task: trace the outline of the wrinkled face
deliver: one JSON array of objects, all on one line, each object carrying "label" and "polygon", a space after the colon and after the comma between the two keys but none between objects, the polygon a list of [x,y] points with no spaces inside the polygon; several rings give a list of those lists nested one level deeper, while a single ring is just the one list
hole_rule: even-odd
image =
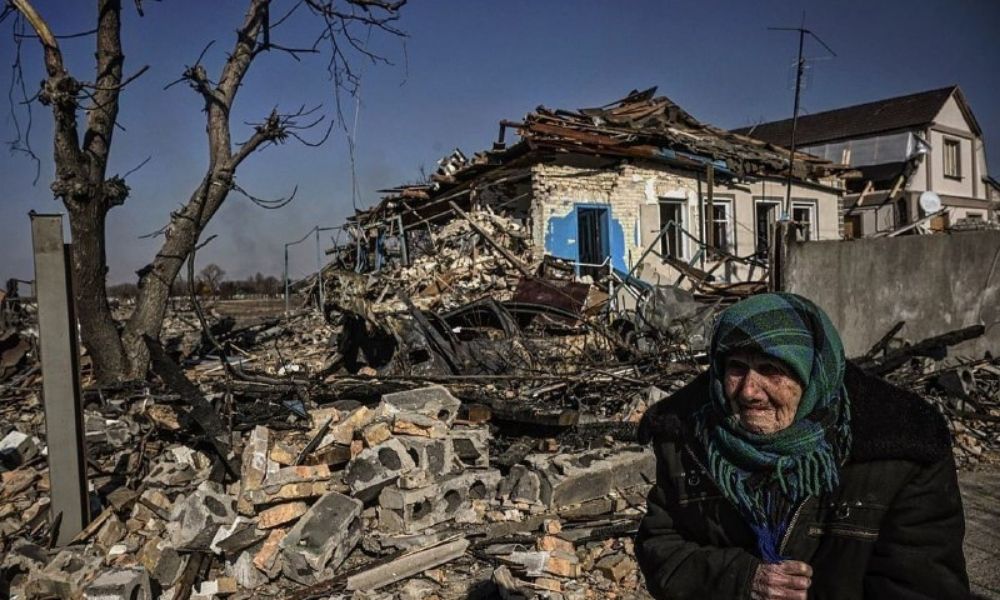
[{"label": "wrinkled face", "polygon": [[741,425],[748,431],[758,434],[771,434],[786,428],[792,424],[803,393],[803,388],[791,371],[783,362],[756,352],[738,351],[726,358],[723,379],[723,389],[733,413],[739,417]]}]

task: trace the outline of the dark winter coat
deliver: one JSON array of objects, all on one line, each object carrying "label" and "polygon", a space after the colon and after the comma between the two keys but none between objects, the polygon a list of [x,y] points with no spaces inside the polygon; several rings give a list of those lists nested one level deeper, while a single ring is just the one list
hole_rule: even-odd
[{"label": "dark winter coat", "polygon": [[[964,520],[948,429],[940,413],[917,396],[864,373],[849,364],[845,382],[851,402],[852,449],[841,471],[841,484],[830,497],[809,498],[797,508],[781,546],[782,556],[809,563],[814,571],[809,597],[819,599],[873,598],[878,599],[958,599],[970,597],[963,550]],[[751,530],[710,478],[700,446],[692,438],[690,414],[708,400],[708,374],[703,374],[682,390],[650,408],[640,427],[640,439],[653,442],[657,458],[657,480],[648,497],[648,511],[641,523],[635,549],[649,589],[657,599],[749,599],[751,579],[760,562]]]}]

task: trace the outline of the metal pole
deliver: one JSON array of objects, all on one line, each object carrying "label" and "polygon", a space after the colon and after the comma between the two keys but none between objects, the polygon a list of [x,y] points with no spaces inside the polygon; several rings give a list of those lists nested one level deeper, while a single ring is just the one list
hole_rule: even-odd
[{"label": "metal pole", "polygon": [[707,214],[706,219],[706,242],[710,250],[716,248],[718,243],[715,238],[714,189],[714,165],[709,162],[706,167],[707,206],[706,209]]},{"label": "metal pole", "polygon": [[324,286],[322,278],[322,264],[320,242],[320,233],[321,229],[317,226],[315,230],[316,249],[317,269],[317,278],[318,296],[319,310],[322,311],[325,305],[324,292]]},{"label": "metal pole", "polygon": [[289,258],[288,250],[289,244],[284,244],[284,289],[285,311],[286,314],[290,312],[289,280],[288,274]]},{"label": "metal pole", "polygon": [[835,52],[813,32],[805,28],[805,15],[803,11],[801,25],[795,28],[783,27],[769,27],[768,30],[783,31],[798,31],[799,37],[794,102],[792,124],[789,148],[789,162],[787,179],[786,194],[783,210],[780,220],[787,221],[791,219],[791,190],[793,178],[794,154],[795,156],[797,120],[800,104],[801,81],[804,71],[805,62],[803,58],[804,37],[807,33],[823,46],[832,56],[836,56]]},{"label": "metal pole", "polygon": [[72,294],[69,254],[69,245],[63,243],[62,215],[32,214],[31,220],[41,357],[43,378],[42,384],[48,451],[51,519],[60,519],[56,541],[59,545],[68,544],[90,521],[82,410],[80,395],[77,330]]},{"label": "metal pole", "polygon": [[799,114],[801,81],[804,70],[804,61],[802,56],[805,32],[805,28],[799,28],[799,41],[793,114],[789,155],[789,163],[787,180],[786,195],[783,211],[781,218],[782,221],[788,221],[791,217],[791,192],[792,188],[794,159],[796,144],[796,133],[798,113]]}]

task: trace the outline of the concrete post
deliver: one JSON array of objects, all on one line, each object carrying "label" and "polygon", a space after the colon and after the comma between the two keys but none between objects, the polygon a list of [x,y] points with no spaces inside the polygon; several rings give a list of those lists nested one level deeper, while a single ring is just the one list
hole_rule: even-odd
[{"label": "concrete post", "polygon": [[43,394],[47,440],[51,502],[50,508],[53,521],[61,516],[56,542],[60,545],[68,544],[89,522],[89,509],[78,357],[77,329],[70,276],[69,246],[63,243],[62,215],[31,214],[31,220],[35,270],[35,288],[37,300],[43,382]]}]

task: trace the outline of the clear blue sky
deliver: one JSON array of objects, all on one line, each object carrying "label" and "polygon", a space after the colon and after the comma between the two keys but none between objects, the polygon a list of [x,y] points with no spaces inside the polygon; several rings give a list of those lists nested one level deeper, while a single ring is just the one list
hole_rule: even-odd
[{"label": "clear blue sky", "polygon": [[[655,86],[698,118],[728,128],[791,116],[795,34],[769,31],[767,26],[797,26],[804,10],[807,24],[837,51],[837,58],[814,61],[801,106],[806,113],[954,84],[961,85],[984,131],[992,174],[1000,174],[1000,3],[996,0],[756,0],[612,1],[580,0],[410,0],[398,25],[409,33],[405,46],[385,36],[375,36],[370,44],[395,64],[365,66],[358,128],[356,165],[363,207],[378,199],[375,190],[416,179],[420,165],[433,172],[436,160],[457,146],[468,154],[488,147],[496,136],[498,119],[520,117],[537,106],[576,108],[605,104],[636,88]],[[125,91],[110,173],[125,173],[150,156],[150,163],[128,178],[132,197],[109,214],[110,281],[134,281],[133,272],[151,259],[160,241],[137,238],[164,225],[170,212],[184,202],[204,172],[206,148],[201,100],[182,84],[163,91],[213,38],[217,40],[205,63],[216,73],[247,3],[233,0],[144,2],[146,17],[138,18],[131,2],[125,2],[124,42],[127,74],[148,63],[150,71]],[[329,142],[317,150],[292,143],[267,149],[247,161],[237,175],[238,183],[259,197],[279,197],[299,185],[296,201],[280,211],[265,211],[233,193],[208,230],[219,237],[199,253],[199,267],[215,261],[231,275],[281,274],[283,243],[299,238],[315,225],[337,225],[352,211],[350,165],[344,133],[336,129]],[[4,196],[0,203],[0,277],[33,277],[27,211],[62,211],[47,188],[52,178],[50,112],[36,104],[31,142],[42,159],[40,182],[33,187],[34,165],[24,157],[3,152],[0,167]],[[323,103],[332,116],[332,88],[325,71],[326,58],[307,57],[299,64],[280,52],[259,59],[236,103],[236,122],[260,119],[275,106],[286,110]],[[94,1],[35,0],[59,35],[94,28]],[[92,77],[93,38],[63,41],[73,72],[82,79]],[[311,23],[299,19],[274,32],[274,42],[301,46]],[[32,88],[42,77],[40,53],[35,40],[24,41],[26,78]],[[292,275],[301,276],[316,264],[314,245],[292,248]],[[14,61],[10,19],[1,26],[0,55],[5,68]],[[14,137],[8,102],[4,101],[3,140]],[[808,57],[824,57],[822,47],[807,41]],[[247,127],[234,128],[234,139],[246,139]]]}]

